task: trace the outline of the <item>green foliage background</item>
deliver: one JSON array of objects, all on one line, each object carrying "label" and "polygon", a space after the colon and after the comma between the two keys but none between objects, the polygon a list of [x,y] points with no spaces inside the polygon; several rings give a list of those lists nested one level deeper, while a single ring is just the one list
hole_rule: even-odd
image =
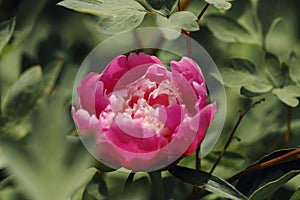
[{"label": "green foliage background", "polygon": [[[296,0],[236,0],[232,2],[232,8],[227,11],[220,11],[211,6],[199,22],[200,29],[192,18],[198,15],[206,3],[200,0],[191,0],[186,9],[191,13],[172,14],[176,9],[177,1],[161,1],[161,5],[154,1],[114,1],[103,10],[104,14],[87,11],[98,16],[75,12],[55,4],[59,1],[33,0],[0,0],[0,109],[0,199],[43,199],[149,199],[153,198],[153,187],[149,176],[145,173],[136,174],[133,182],[123,190],[128,174],[111,170],[94,160],[85,149],[78,138],[70,114],[73,83],[77,71],[84,58],[99,42],[122,29],[129,29],[139,26],[160,26],[180,30],[194,31],[191,36],[207,50],[221,71],[227,94],[227,113],[225,126],[219,142],[211,153],[201,161],[203,171],[209,171],[223,147],[239,115],[238,108],[243,110],[263,97],[267,100],[249,111],[238,128],[236,136],[213,174],[225,179],[253,164],[263,156],[280,149],[293,148],[300,146],[300,107],[298,103],[300,92],[300,29],[300,2]],[[299,199],[299,160],[287,165],[296,167],[290,169],[285,165],[276,166],[268,171],[268,177],[258,173],[254,174],[255,180],[244,179],[235,185],[245,196],[261,200],[260,191],[273,199]],[[183,199],[190,195],[194,184],[202,185],[199,177],[207,176],[179,168],[174,172],[163,172],[162,183],[166,199]],[[230,193],[221,180],[207,177],[212,188],[207,190],[217,193],[204,197],[208,199],[222,199]],[[182,160],[178,165],[194,169],[194,155]],[[291,128],[289,142],[284,143],[289,111]],[[114,9],[118,6],[131,10],[130,4],[139,12],[125,12]],[[172,20],[177,15],[188,21]],[[139,24],[127,22],[136,17]],[[113,18],[107,17],[111,11],[118,17]],[[266,184],[271,180],[276,183],[274,187]],[[156,13],[157,16],[149,16],[146,12]],[[284,151],[266,157],[282,155]],[[257,181],[255,188],[248,183]],[[164,52],[160,52],[158,56],[165,58]],[[68,0],[70,5],[74,5],[75,0]],[[280,188],[273,194],[275,186]],[[99,32],[97,26],[103,27]],[[238,195],[230,194],[239,199]]]}]

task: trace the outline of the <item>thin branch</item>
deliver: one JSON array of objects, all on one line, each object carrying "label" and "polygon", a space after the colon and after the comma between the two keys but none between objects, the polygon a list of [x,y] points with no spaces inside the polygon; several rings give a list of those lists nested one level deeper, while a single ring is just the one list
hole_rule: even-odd
[{"label": "thin branch", "polygon": [[198,16],[196,20],[198,22],[199,22],[201,18],[204,14],[210,5],[211,4],[207,3]]},{"label": "thin branch", "polygon": [[236,174],[228,179],[227,180],[228,182],[232,182],[241,178],[252,173],[259,171],[278,164],[284,163],[289,161],[296,160],[300,159],[300,148],[298,148],[294,150],[281,156],[267,161],[251,167],[243,171]]},{"label": "thin branch", "polygon": [[177,7],[178,7],[178,11],[182,11],[182,6],[180,0],[178,0]]},{"label": "thin branch", "polygon": [[240,111],[239,110],[240,114],[239,117],[229,137],[224,147],[216,161],[210,171],[212,174],[216,167],[219,163],[221,159],[224,155],[227,149],[234,137],[234,135],[241,122],[244,117],[248,112],[250,110],[258,104],[265,100],[265,98],[263,98],[258,101],[257,101],[245,110],[244,112]]},{"label": "thin branch", "polygon": [[191,0],[185,0],[181,5],[181,9],[183,10],[187,10],[186,9]]},{"label": "thin branch", "polygon": [[200,152],[200,147],[202,146],[199,146],[196,151],[195,160],[195,169],[197,170],[201,170],[201,163],[200,154],[199,156]]},{"label": "thin branch", "polygon": [[288,106],[287,109],[287,128],[285,134],[285,146],[288,147],[289,145],[290,136],[291,132],[291,121],[292,107]]}]

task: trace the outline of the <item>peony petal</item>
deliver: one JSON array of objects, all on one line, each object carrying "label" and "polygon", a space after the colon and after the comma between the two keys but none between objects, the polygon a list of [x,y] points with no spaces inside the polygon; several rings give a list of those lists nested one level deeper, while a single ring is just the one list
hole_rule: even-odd
[{"label": "peony petal", "polygon": [[128,58],[128,63],[131,69],[132,68],[142,65],[146,64],[150,65],[155,64],[163,65],[162,63],[157,57],[148,55],[142,52],[138,53],[140,54],[131,53]]},{"label": "peony petal", "polygon": [[144,77],[145,78],[150,80],[151,81],[159,83],[165,80],[170,79],[170,72],[162,65],[155,64],[150,66],[149,66]]},{"label": "peony petal", "polygon": [[[132,126],[124,130],[119,127],[117,123],[113,123],[108,131],[107,136],[107,137],[113,144],[126,151],[134,153],[142,153],[154,151],[161,148],[167,144],[169,142],[165,138],[157,134],[149,133],[147,133],[147,131],[151,131],[151,129],[142,128],[139,130],[137,126],[131,123],[130,125],[128,124],[127,126]],[[126,132],[131,129],[138,132]],[[147,136],[152,135],[151,137],[147,137],[143,138],[143,134]],[[131,136],[134,134],[138,135],[136,136],[138,137]]]},{"label": "peony petal", "polygon": [[193,153],[198,147],[204,138],[205,136],[206,131],[214,117],[216,112],[216,103],[215,103],[207,105],[204,109],[202,109],[195,117],[194,115],[193,120],[190,121],[190,128],[195,131],[197,131],[197,134],[192,143],[187,150],[184,155],[187,156]]},{"label": "peony petal", "polygon": [[121,55],[119,56],[118,56],[110,62],[103,72],[102,72],[100,80],[101,81],[104,83],[104,89],[106,92],[106,94],[108,94],[112,92],[116,84],[121,77],[130,69],[127,63],[126,56],[122,55]]},{"label": "peony petal", "polygon": [[179,62],[177,61],[170,61],[171,71],[175,71],[174,70],[180,73],[190,82],[194,81],[199,83],[200,84],[204,82],[205,82],[205,80],[202,72],[198,64],[191,59],[187,57],[183,57]]},{"label": "peony petal", "polygon": [[104,86],[103,82],[100,81],[95,84],[96,91],[95,92],[95,98],[94,96],[95,102],[95,112],[97,117],[99,117],[99,114],[108,106],[109,102],[109,100],[104,90]]},{"label": "peony petal", "polygon": [[97,134],[101,132],[100,128],[100,124],[98,120],[95,115],[93,115],[91,116],[86,110],[80,109],[76,112],[74,107],[73,106],[71,111],[73,119],[74,120],[77,127],[81,134],[86,135],[93,134]]},{"label": "peony petal", "polygon": [[90,74],[83,78],[80,84],[77,89],[78,93],[78,106],[77,104],[78,109],[83,109],[87,111],[91,114],[95,114],[95,97],[96,87],[95,87],[100,78],[100,75],[96,73],[90,73]]}]

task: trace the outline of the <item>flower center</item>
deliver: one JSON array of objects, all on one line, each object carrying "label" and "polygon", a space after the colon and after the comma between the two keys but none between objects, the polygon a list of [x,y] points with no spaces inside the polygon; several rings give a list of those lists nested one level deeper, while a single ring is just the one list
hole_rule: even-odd
[{"label": "flower center", "polygon": [[[109,98],[110,104],[99,116],[104,118],[102,119],[105,123],[107,121],[105,116],[109,117],[111,122],[114,117],[120,117],[132,120],[135,124],[143,128],[152,129],[158,134],[166,136],[170,135],[169,131],[165,124],[164,120],[159,117],[159,108],[162,106],[166,106],[166,107],[182,103],[182,99],[180,95],[179,91],[176,85],[172,81],[168,80],[164,80],[159,84],[148,79],[140,80],[136,83],[129,85],[125,90],[121,91],[113,92]],[[107,125],[109,124],[105,124],[108,129]]]}]

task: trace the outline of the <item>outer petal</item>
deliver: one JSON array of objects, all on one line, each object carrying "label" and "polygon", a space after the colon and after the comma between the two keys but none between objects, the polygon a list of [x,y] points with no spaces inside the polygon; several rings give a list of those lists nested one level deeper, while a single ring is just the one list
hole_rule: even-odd
[{"label": "outer petal", "polygon": [[[169,142],[165,138],[157,134],[145,133],[144,132],[150,131],[152,130],[141,129],[139,130],[137,126],[132,123],[127,125],[130,126],[127,130],[131,129],[132,130],[136,130],[138,135],[136,136],[138,137],[131,136],[135,133],[130,133],[130,134],[123,130],[115,123],[113,123],[108,131],[106,135],[109,140],[115,145],[124,150],[128,152],[137,153],[144,153],[154,151],[159,149],[166,145]],[[153,135],[150,137],[146,137],[144,138],[141,136],[145,134],[146,135]]]},{"label": "outer petal", "polygon": [[74,120],[79,130],[83,135],[96,134],[101,132],[99,122],[95,115],[90,115],[86,110],[80,109],[76,112],[74,107],[73,106],[71,111],[73,119]]},{"label": "outer petal", "polygon": [[148,55],[142,52],[138,53],[140,54],[131,53],[128,58],[128,63],[131,68],[133,68],[141,65],[148,64],[156,64],[163,65],[162,63],[157,57]]},{"label": "outer petal", "polygon": [[128,62],[126,59],[126,56],[122,55],[117,57],[111,62],[110,63],[103,72],[100,80],[103,81],[105,90],[106,90],[106,94],[108,94],[112,92],[115,86],[122,76],[132,69],[141,66],[143,70],[134,71],[139,73],[134,75],[136,76],[135,80],[144,74],[147,68],[148,67],[153,64],[162,64],[159,59],[154,56],[150,56],[143,53],[135,54],[136,53],[131,53],[128,58]]},{"label": "outer petal", "polygon": [[114,87],[120,78],[130,69],[127,63],[126,56],[122,55],[120,55],[112,60],[102,73],[101,75],[100,82],[101,80],[104,84],[104,89],[106,92],[106,94],[108,94],[112,92],[114,88]]},{"label": "outer petal", "polygon": [[202,72],[198,64],[191,59],[187,57],[183,57],[179,62],[177,61],[171,61],[170,64],[172,72],[174,70],[175,70],[183,75],[188,81],[192,82],[194,81],[199,83],[200,84],[204,82],[204,77]]},{"label": "outer petal", "polygon": [[99,116],[99,114],[106,108],[109,103],[109,99],[105,93],[104,89],[104,85],[103,82],[99,81],[95,84],[95,94],[94,98],[95,102],[95,113],[98,118]]},{"label": "outer petal", "polygon": [[205,136],[205,134],[209,126],[215,115],[216,111],[216,103],[214,103],[208,105],[197,114],[190,123],[190,128],[198,132],[192,143],[184,155],[187,156],[193,153],[198,147],[204,138]]},{"label": "outer petal", "polygon": [[90,73],[90,74],[83,78],[80,85],[79,85],[77,89],[78,93],[78,109],[82,109],[86,110],[91,114],[95,114],[95,95],[97,82],[99,81],[100,77],[100,75],[96,73]]}]

